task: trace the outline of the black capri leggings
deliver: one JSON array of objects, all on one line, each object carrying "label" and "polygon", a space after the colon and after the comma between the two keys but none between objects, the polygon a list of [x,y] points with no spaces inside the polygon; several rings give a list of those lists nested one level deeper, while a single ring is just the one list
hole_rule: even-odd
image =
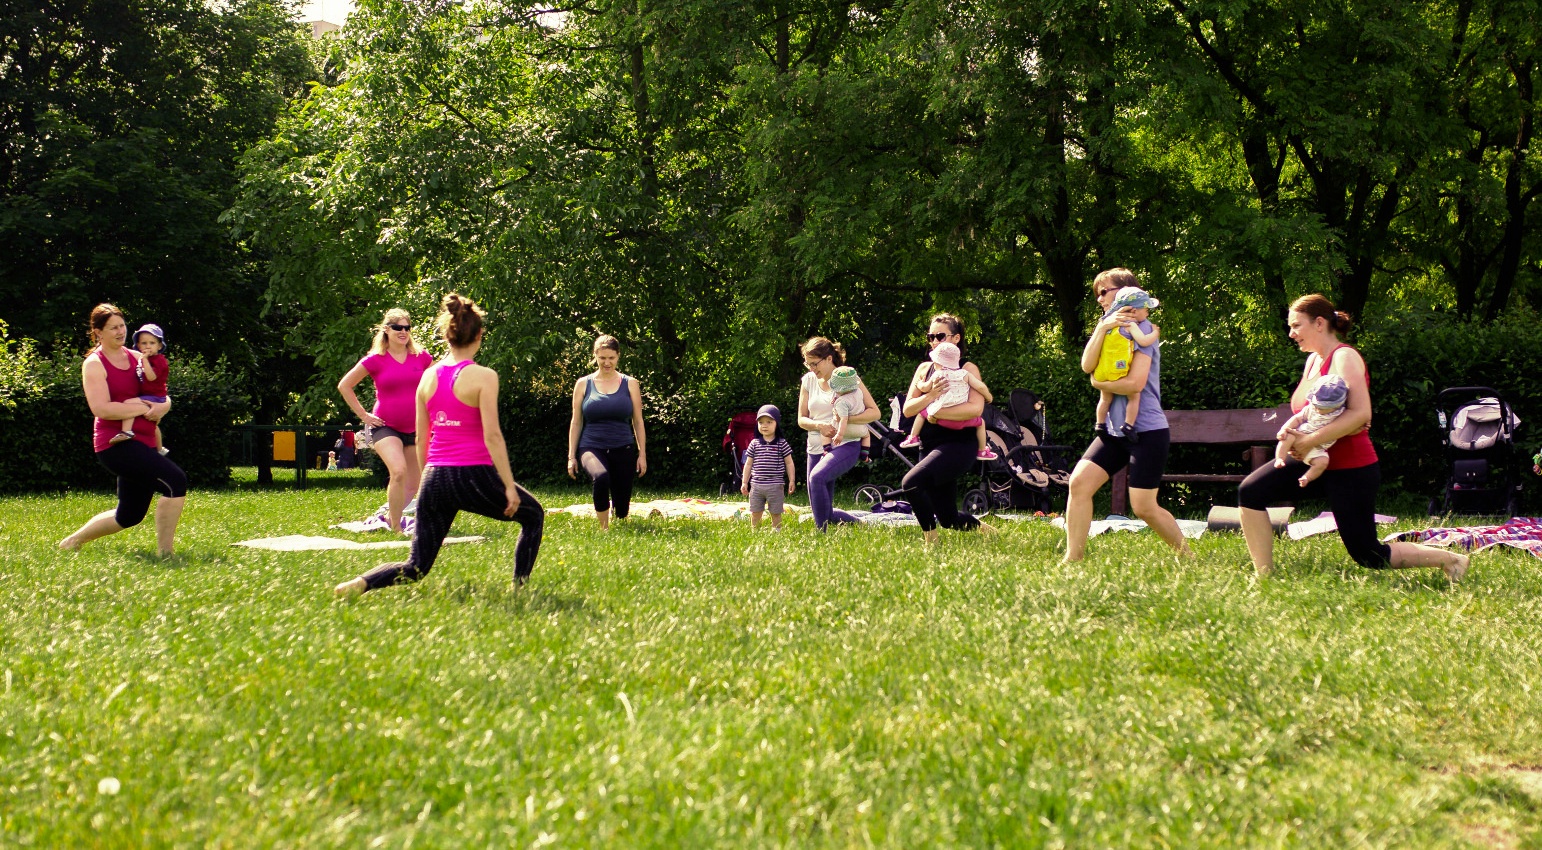
[{"label": "black capri leggings", "polygon": [[427,575],[435,561],[457,513],[464,509],[496,520],[519,522],[521,529],[515,551],[514,580],[520,584],[531,574],[540,547],[544,525],[544,509],[532,494],[516,485],[521,502],[512,518],[502,514],[507,504],[502,481],[493,465],[430,467],[424,471],[418,497],[417,517],[408,562],[383,564],[364,575],[368,589],[373,590],[401,582],[416,581]]},{"label": "black capri leggings", "polygon": [[956,482],[977,461],[977,446],[970,431],[971,439],[946,442],[935,446],[905,475],[901,486],[923,531],[932,531],[937,525],[956,530],[973,530],[979,526],[979,521],[972,516],[957,509]]},{"label": "black capri leggings", "polygon": [[1380,476],[1378,462],[1359,468],[1326,471],[1303,489],[1298,480],[1309,467],[1300,461],[1291,460],[1281,469],[1271,463],[1254,470],[1238,487],[1238,505],[1244,509],[1264,510],[1270,503],[1308,498],[1326,498],[1336,521],[1338,533],[1350,557],[1359,565],[1371,569],[1382,569],[1390,567],[1391,547],[1377,539],[1374,511]]},{"label": "black capri leggings", "polygon": [[187,491],[187,477],[182,469],[152,448],[137,440],[129,440],[113,445],[96,455],[100,464],[117,477],[118,503],[115,514],[116,523],[124,529],[138,525],[147,514],[153,496],[157,493],[166,498],[183,498]]},{"label": "black capri leggings", "polygon": [[590,448],[580,449],[580,463],[593,480],[593,508],[598,512],[609,510],[614,500],[615,518],[625,518],[629,512],[638,455],[637,448],[635,444],[619,448],[603,449]]}]

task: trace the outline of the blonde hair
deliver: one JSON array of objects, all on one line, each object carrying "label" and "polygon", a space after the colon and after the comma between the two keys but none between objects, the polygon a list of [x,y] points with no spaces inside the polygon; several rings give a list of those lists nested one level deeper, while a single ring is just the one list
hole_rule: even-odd
[{"label": "blonde hair", "polygon": [[[385,311],[381,321],[376,327],[373,341],[369,353],[378,354],[388,352],[388,343],[390,330],[388,326],[394,322],[411,324],[410,314],[403,308],[392,308]],[[407,348],[409,354],[414,355],[422,351],[415,338],[409,333]]]}]

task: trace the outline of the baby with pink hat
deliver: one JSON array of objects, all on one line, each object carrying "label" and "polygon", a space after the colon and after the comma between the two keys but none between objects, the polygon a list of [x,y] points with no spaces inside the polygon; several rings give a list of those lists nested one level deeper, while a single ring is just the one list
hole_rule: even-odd
[{"label": "baby with pink hat", "polygon": [[899,444],[903,449],[920,445],[919,433],[924,422],[931,421],[940,426],[957,430],[973,427],[977,432],[977,459],[992,460],[999,456],[988,447],[984,422],[982,417],[959,421],[932,418],[942,409],[966,403],[971,389],[985,394],[987,390],[983,382],[961,367],[961,350],[953,343],[943,342],[931,350],[929,357],[936,366],[936,374],[947,381],[947,388],[939,398],[927,406],[922,415],[916,417],[910,435]]}]

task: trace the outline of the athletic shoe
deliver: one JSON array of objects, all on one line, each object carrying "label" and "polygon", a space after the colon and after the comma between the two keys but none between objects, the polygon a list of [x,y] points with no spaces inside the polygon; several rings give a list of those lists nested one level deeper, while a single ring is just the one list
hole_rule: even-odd
[{"label": "athletic shoe", "polygon": [[134,434],[130,431],[121,431],[112,436],[109,441],[110,445],[114,445],[133,439]]},{"label": "athletic shoe", "polygon": [[913,435],[906,437],[899,445],[900,448],[910,448],[920,446],[921,442],[919,438]]},{"label": "athletic shoe", "polygon": [[980,460],[992,460],[997,459],[998,455],[992,450],[987,448],[982,450],[977,451],[976,457]]}]

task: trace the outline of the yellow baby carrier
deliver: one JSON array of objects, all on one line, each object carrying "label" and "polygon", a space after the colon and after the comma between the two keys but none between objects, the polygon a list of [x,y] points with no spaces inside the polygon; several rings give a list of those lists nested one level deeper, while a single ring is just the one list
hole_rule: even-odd
[{"label": "yellow baby carrier", "polygon": [[1133,341],[1120,332],[1117,327],[1109,331],[1103,343],[1099,360],[1092,377],[1100,381],[1113,381],[1124,377],[1129,373],[1134,351]]}]

